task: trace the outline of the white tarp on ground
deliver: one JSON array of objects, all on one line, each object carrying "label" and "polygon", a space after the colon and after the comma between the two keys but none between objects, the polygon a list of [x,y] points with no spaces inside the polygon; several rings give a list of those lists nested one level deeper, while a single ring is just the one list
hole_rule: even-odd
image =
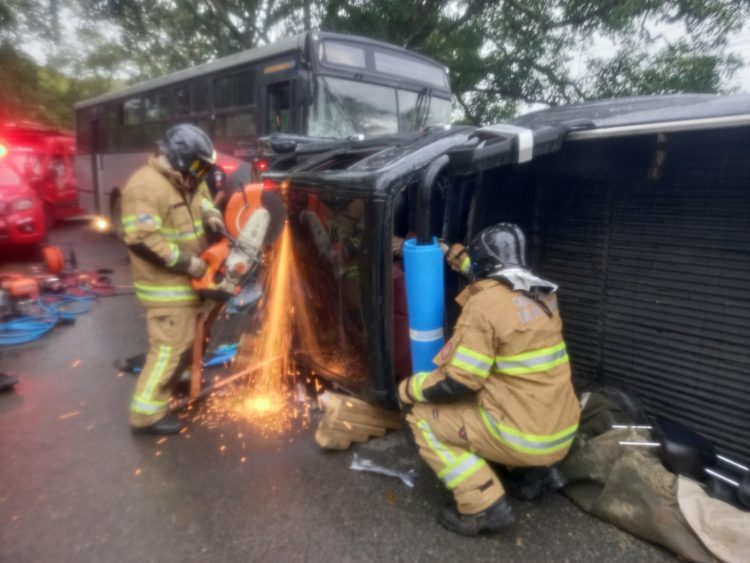
[{"label": "white tarp on ground", "polygon": [[694,532],[698,535],[703,543],[716,557],[728,563],[747,563],[750,559],[750,512],[743,511],[722,501],[709,497],[699,484],[681,475],[678,480],[678,500],[680,509],[682,513]]}]

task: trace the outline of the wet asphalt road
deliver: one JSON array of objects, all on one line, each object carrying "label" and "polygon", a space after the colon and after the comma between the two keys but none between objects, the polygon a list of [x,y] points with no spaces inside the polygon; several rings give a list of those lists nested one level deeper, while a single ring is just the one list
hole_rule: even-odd
[{"label": "wet asphalt road", "polygon": [[[392,478],[349,470],[353,451],[332,453],[320,450],[313,441],[312,427],[281,439],[247,438],[247,429],[234,424],[212,429],[192,424],[188,433],[157,444],[157,438],[130,435],[126,411],[134,379],[116,374],[112,361],[145,350],[144,319],[132,295],[101,299],[75,326],[61,327],[36,344],[0,350],[0,370],[22,378],[14,393],[0,394],[0,562],[170,562],[483,561],[674,561],[670,554],[586,515],[561,495],[553,495],[531,504],[515,502],[520,524],[514,532],[503,536],[469,539],[446,533],[436,522],[435,515],[448,496],[398,432],[355,448],[357,454],[395,468],[417,468],[417,484],[413,490]],[[82,228],[65,227],[52,233],[54,242],[75,247],[81,268],[113,268],[115,283],[130,283],[125,251],[115,240],[86,233]],[[0,271],[31,266],[32,262],[0,265]],[[245,433],[245,450],[236,434]]]}]

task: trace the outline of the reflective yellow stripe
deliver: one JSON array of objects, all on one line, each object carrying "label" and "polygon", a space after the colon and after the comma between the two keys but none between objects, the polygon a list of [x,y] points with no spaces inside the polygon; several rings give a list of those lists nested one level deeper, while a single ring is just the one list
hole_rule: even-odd
[{"label": "reflective yellow stripe", "polygon": [[192,231],[181,231],[175,228],[161,228],[160,232],[165,239],[171,241],[187,241],[196,240],[205,234],[205,232],[202,220],[194,220]]},{"label": "reflective yellow stripe", "polygon": [[455,489],[459,484],[486,465],[485,460],[469,452],[460,457],[452,464],[446,467],[438,473],[438,477],[443,480],[449,490]]},{"label": "reflective yellow stripe", "polygon": [[564,341],[555,345],[540,349],[534,350],[511,356],[499,356],[495,358],[495,372],[506,375],[518,375],[542,372],[557,366],[567,363],[569,359]]},{"label": "reflective yellow stripe", "polygon": [[425,401],[424,397],[422,387],[426,379],[430,374],[430,372],[420,372],[412,376],[410,384],[411,386],[411,392],[412,398],[418,401]]},{"label": "reflective yellow stripe", "polygon": [[454,489],[462,482],[486,465],[486,461],[471,452],[467,452],[457,458],[447,445],[441,442],[433,433],[427,421],[423,420],[418,420],[417,427],[422,430],[423,436],[429,447],[439,458],[446,466],[436,474],[445,484],[448,489]]},{"label": "reflective yellow stripe", "polygon": [[161,345],[158,358],[152,373],[149,377],[142,397],[147,400],[152,399],[154,389],[157,383],[163,374],[170,357],[172,348],[171,346]]},{"label": "reflective yellow stripe", "polygon": [[558,432],[548,435],[538,435],[525,433],[496,421],[484,408],[480,406],[480,413],[486,427],[495,438],[517,451],[535,455],[541,455],[558,451],[569,447],[573,440],[578,427],[578,422]]},{"label": "reflective yellow stripe", "polygon": [[159,413],[165,411],[169,401],[154,402],[156,401],[145,401],[138,397],[134,396],[131,402],[131,410],[141,414],[150,415]]},{"label": "reflective yellow stripe", "polygon": [[451,365],[475,375],[484,378],[488,377],[493,362],[492,358],[482,354],[464,346],[459,346],[451,360]]},{"label": "reflective yellow stripe", "polygon": [[422,431],[424,437],[428,445],[444,463],[446,466],[455,463],[456,458],[455,456],[446,445],[439,441],[432,431],[428,423],[424,420],[418,420],[417,425]]},{"label": "reflective yellow stripe", "polygon": [[143,301],[156,302],[176,302],[193,301],[198,299],[198,294],[194,291],[190,285],[170,286],[156,286],[140,283],[134,283],[137,297]]},{"label": "reflective yellow stripe", "polygon": [[161,219],[157,216],[143,213],[145,214],[129,215],[121,217],[121,222],[124,228],[140,224],[147,225],[151,225],[158,228],[162,225]]},{"label": "reflective yellow stripe", "polygon": [[460,271],[465,274],[469,272],[471,268],[471,262],[470,258],[467,254],[461,262],[460,267]]},{"label": "reflective yellow stripe", "polygon": [[157,360],[151,372],[148,376],[146,384],[141,394],[134,394],[131,404],[131,410],[144,414],[154,414],[163,411],[168,401],[154,401],[153,396],[156,386],[162,378],[171,355],[172,346],[161,345],[159,349]]},{"label": "reflective yellow stripe", "polygon": [[170,243],[169,245],[170,251],[170,255],[167,261],[167,265],[171,267],[175,265],[179,258],[180,253],[176,244]]}]

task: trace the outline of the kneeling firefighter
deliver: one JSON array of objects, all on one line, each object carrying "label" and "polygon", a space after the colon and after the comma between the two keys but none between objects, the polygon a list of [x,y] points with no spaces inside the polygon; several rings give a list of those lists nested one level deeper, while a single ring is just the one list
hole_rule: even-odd
[{"label": "kneeling firefighter", "polygon": [[524,234],[515,224],[501,223],[479,232],[466,251],[452,249],[447,259],[455,269],[472,272],[473,281],[456,299],[463,308],[453,335],[434,360],[437,370],[414,374],[399,385],[398,394],[420,454],[454,495],[455,504],[441,512],[440,523],[451,531],[464,535],[498,531],[513,524],[515,518],[500,480],[487,461],[491,461],[513,468],[535,468],[537,491],[561,487],[559,472],[550,466],[566,456],[578,427],[579,407],[571,382],[571,372],[555,293],[558,286],[536,276],[526,267]]},{"label": "kneeling firefighter", "polygon": [[191,279],[202,277],[207,265],[199,256],[207,245],[205,226],[216,233],[225,230],[222,215],[212,204],[203,180],[215,162],[216,156],[212,142],[203,131],[193,125],[181,124],[168,130],[156,153],[146,165],[134,173],[123,190],[122,203],[124,238],[129,251],[136,295],[146,310],[149,350],[130,405],[130,423],[135,433],[168,434],[178,432],[183,425],[175,415],[167,415],[172,386],[187,365],[188,354],[193,342],[200,298],[191,286]]}]

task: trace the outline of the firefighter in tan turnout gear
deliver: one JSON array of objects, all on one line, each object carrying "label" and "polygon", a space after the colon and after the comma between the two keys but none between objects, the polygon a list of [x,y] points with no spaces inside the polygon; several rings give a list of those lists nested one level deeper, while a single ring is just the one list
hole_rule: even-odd
[{"label": "firefighter in tan turnout gear", "polygon": [[455,504],[441,513],[440,523],[450,530],[465,535],[498,531],[513,524],[515,518],[501,482],[488,460],[515,469],[510,473],[523,497],[532,498],[545,491],[559,489],[564,483],[558,469],[550,466],[566,456],[578,427],[579,407],[571,382],[571,372],[555,293],[557,286],[532,274],[525,263],[525,239],[519,226],[502,223],[481,231],[465,251],[453,248],[448,257],[453,269],[472,272],[473,282],[456,299],[463,309],[453,335],[434,360],[438,367],[434,371],[416,374],[400,383],[398,393],[420,454],[454,496]]},{"label": "firefighter in tan turnout gear", "polygon": [[153,434],[168,434],[178,432],[183,424],[174,414],[167,414],[171,388],[185,368],[193,340],[200,298],[191,285],[191,279],[202,277],[207,265],[198,257],[207,246],[206,230],[219,231],[224,228],[222,216],[208,197],[203,180],[216,161],[213,143],[201,129],[183,123],[168,130],[155,155],[130,178],[122,194],[122,219],[125,241],[129,251],[136,295],[146,310],[149,350],[130,404],[130,422],[134,432]]}]

